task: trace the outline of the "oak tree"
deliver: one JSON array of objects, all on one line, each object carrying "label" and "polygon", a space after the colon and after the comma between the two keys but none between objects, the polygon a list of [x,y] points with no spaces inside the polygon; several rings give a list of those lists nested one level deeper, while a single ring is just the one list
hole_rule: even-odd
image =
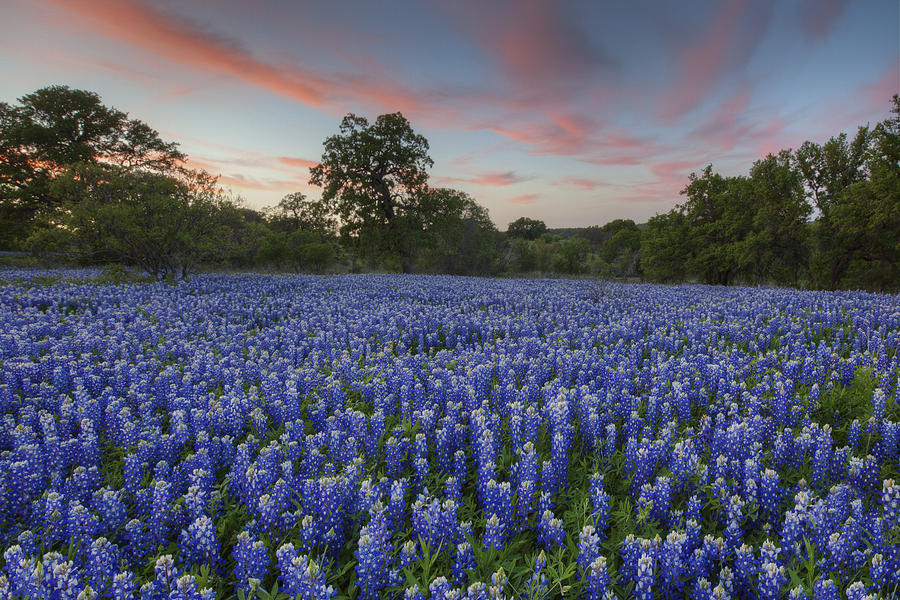
[{"label": "oak tree", "polygon": [[338,134],[326,138],[320,163],[310,169],[310,183],[323,187],[322,202],[341,220],[341,235],[354,242],[361,254],[378,259],[393,255],[401,261],[404,272],[410,270],[413,247],[410,243],[410,233],[420,226],[421,202],[427,189],[428,169],[434,164],[428,154],[429,144],[425,137],[415,132],[406,118],[399,112],[379,116],[372,124],[366,118],[351,113],[344,117]]}]

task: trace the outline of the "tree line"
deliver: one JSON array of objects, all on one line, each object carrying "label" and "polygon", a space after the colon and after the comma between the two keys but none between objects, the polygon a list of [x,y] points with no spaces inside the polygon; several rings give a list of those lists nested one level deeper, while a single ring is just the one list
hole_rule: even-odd
[{"label": "tree line", "polygon": [[323,190],[317,200],[298,192],[286,195],[277,205],[261,211],[246,207],[239,198],[223,192],[209,173],[187,168],[185,155],[148,125],[102,103],[97,93],[53,85],[20,98],[16,106],[0,102],[0,249],[26,251],[41,261],[74,261],[80,264],[119,263],[137,267],[155,278],[182,277],[200,268],[299,270],[319,272],[374,270],[486,275],[552,273],[667,282],[694,281],[716,284],[736,283],[897,289],[900,278],[900,101],[894,96],[892,117],[872,128],[861,127],[852,140],[842,133],[821,145],[806,141],[798,150],[769,155],[753,164],[748,176],[724,177],[709,167],[689,177],[682,204],[642,225],[625,219],[582,229],[552,230],[539,220],[521,217],[500,233],[484,208],[463,191],[429,185],[429,145],[401,113],[383,114],[373,121],[351,113],[342,120],[338,132],[324,140],[322,158],[310,171],[310,183]]},{"label": "tree line", "polygon": [[696,280],[712,284],[769,283],[830,289],[857,288],[880,290],[900,290],[900,100],[894,95],[891,117],[873,127],[860,127],[852,139],[842,132],[821,145],[807,140],[795,151],[785,150],[756,161],[747,176],[723,177],[708,166],[700,174],[692,174],[682,193],[686,200],[669,212],[650,219],[643,230],[641,249],[641,267],[645,277],[657,281]]}]

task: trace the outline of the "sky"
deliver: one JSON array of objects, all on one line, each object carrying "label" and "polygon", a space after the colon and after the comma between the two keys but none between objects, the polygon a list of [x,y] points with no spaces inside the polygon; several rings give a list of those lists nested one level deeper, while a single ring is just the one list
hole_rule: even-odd
[{"label": "sky", "polygon": [[273,205],[286,194],[300,191],[315,199],[321,191],[307,183],[308,169],[321,157],[324,138],[337,133],[341,118],[349,112],[372,118],[400,110],[430,143],[431,185],[464,190],[485,206],[500,229],[521,215],[544,220],[551,227],[584,227],[626,217],[641,222],[678,204],[689,174],[709,164],[724,175],[742,174],[766,154],[879,122],[888,116],[891,96],[900,92],[900,4],[895,0],[716,0],[650,1],[454,0],[305,1],[221,0],[0,0],[5,24],[0,41],[0,101],[9,102],[47,85],[62,84],[99,93],[103,102],[146,122],[188,154],[192,165],[220,176],[219,183],[255,209]]}]

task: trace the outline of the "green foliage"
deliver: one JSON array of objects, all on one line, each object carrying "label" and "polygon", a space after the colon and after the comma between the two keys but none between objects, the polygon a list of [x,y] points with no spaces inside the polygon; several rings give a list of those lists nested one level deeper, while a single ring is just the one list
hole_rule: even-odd
[{"label": "green foliage", "polygon": [[213,180],[206,175],[193,173],[181,179],[146,171],[129,171],[100,165],[83,163],[74,166],[51,185],[53,195],[65,209],[56,220],[53,235],[63,237],[70,251],[82,256],[118,261],[138,266],[154,278],[183,277],[218,250],[221,234],[217,211],[221,200],[213,186]]},{"label": "green foliage", "polygon": [[554,271],[572,274],[577,274],[584,273],[587,269],[588,265],[587,261],[589,249],[589,245],[587,240],[578,237],[574,237],[561,241],[558,245],[558,250],[555,258],[553,262]]},{"label": "green foliage", "polygon": [[297,271],[306,270],[320,272],[329,266],[335,259],[335,251],[334,246],[329,238],[315,232],[299,229],[291,232],[269,232],[262,240],[259,252],[259,260],[264,264],[280,269],[285,269]]},{"label": "green foliage", "polygon": [[528,240],[536,240],[548,232],[547,226],[543,221],[524,217],[520,217],[508,225],[506,235],[512,238],[518,238]]},{"label": "green foliage", "polygon": [[118,263],[105,266],[99,276],[94,279],[94,282],[98,284],[106,284],[121,285],[133,283],[145,283],[153,281],[147,277],[128,269],[123,265]]},{"label": "green foliage", "polygon": [[684,214],[676,209],[671,212],[654,216],[648,222],[642,234],[640,253],[640,262],[642,270],[645,276],[652,281],[668,283],[684,280],[687,274],[686,266],[688,255],[687,223]]},{"label": "green foliage", "polygon": [[[650,219],[642,235],[640,254],[645,276],[656,281],[678,281],[690,278],[713,284],[747,283],[789,285],[808,282],[825,288],[864,288],[872,290],[895,290],[900,280],[900,138],[900,102],[895,95],[892,116],[871,130],[861,126],[852,141],[843,133],[820,145],[807,141],[794,153],[785,150],[755,162],[748,177],[722,177],[708,166],[699,174],[693,174],[682,193],[688,199],[669,213]],[[591,232],[591,239],[603,239],[601,232]]]},{"label": "green foliage", "polygon": [[773,282],[784,285],[798,281],[800,273],[806,271],[808,262],[805,243],[805,224],[811,211],[809,204],[805,201],[800,174],[792,165],[792,154],[788,151],[783,151],[776,155],[770,154],[753,165],[750,172],[750,191],[754,209],[751,229],[747,236],[742,263],[743,270],[753,282]]},{"label": "green foliage", "polygon": [[323,187],[322,200],[328,211],[340,218],[342,236],[354,241],[361,255],[379,258],[386,255],[400,255],[405,270],[409,269],[412,250],[409,233],[417,231],[422,219],[420,203],[427,186],[427,169],[434,164],[428,153],[428,140],[415,133],[407,119],[399,113],[381,115],[371,125],[366,118],[350,113],[342,120],[339,134],[328,137],[324,143],[325,148],[320,163],[310,169],[310,183]]},{"label": "green foliage", "polygon": [[[149,126],[103,104],[95,93],[55,85],[22,97],[16,105],[0,104],[0,247],[30,250],[29,265],[118,263],[141,268],[155,277],[180,277],[197,268],[267,268],[296,271],[418,271],[476,275],[496,273],[559,273],[628,279],[639,277],[662,282],[698,281],[715,284],[768,284],[896,290],[900,277],[900,102],[895,96],[892,117],[872,128],[861,127],[852,139],[843,133],[821,144],[806,141],[796,152],[782,151],[755,162],[747,176],[723,177],[709,166],[689,178],[681,205],[640,225],[622,218],[600,226],[549,231],[543,221],[523,216],[510,223],[506,234],[498,233],[485,209],[463,191],[428,187],[429,144],[400,113],[380,115],[374,122],[350,113],[343,120],[338,134],[326,138],[321,162],[311,169],[311,182],[323,188],[320,201],[295,191],[263,214],[217,192],[212,177],[183,168],[184,155]],[[17,265],[24,259],[12,256],[0,260]]]},{"label": "green foliage", "polygon": [[33,230],[56,217],[61,208],[58,196],[52,192],[53,181],[76,164],[105,165],[127,172],[145,171],[160,174],[177,173],[185,156],[177,148],[177,144],[163,141],[155,130],[139,120],[129,119],[127,114],[102,104],[97,94],[64,86],[49,86],[20,98],[17,106],[0,103],[0,248],[20,247]]},{"label": "green foliage", "polygon": [[708,165],[700,175],[692,173],[688,184],[681,193],[688,199],[680,208],[686,218],[688,247],[686,270],[706,283],[724,285],[734,282],[742,271],[745,264],[742,256],[746,238],[751,231],[753,218],[751,189],[747,177],[724,177],[712,171],[712,166]]},{"label": "green foliage", "polygon": [[877,125],[870,137],[871,143],[867,157],[867,166],[870,174],[869,178],[852,184],[842,190],[831,207],[829,223],[832,233],[832,245],[840,249],[841,255],[832,255],[832,273],[841,287],[862,287],[867,289],[884,290],[896,289],[900,278],[900,97],[894,95],[892,117]]},{"label": "green foliage", "polygon": [[497,258],[496,230],[486,210],[466,193],[446,188],[432,188],[423,193],[421,204],[422,220],[418,234],[418,253],[422,262],[426,267],[442,272],[456,274],[489,274]]},{"label": "green foliage", "polygon": [[300,229],[318,234],[323,237],[332,235],[336,228],[336,222],[333,214],[329,212],[327,206],[321,201],[314,201],[307,199],[305,195],[299,192],[295,192],[287,195],[274,207],[269,210],[269,223],[274,230],[279,231],[291,232]]},{"label": "green foliage", "polygon": [[639,260],[642,237],[640,228],[631,219],[617,219],[599,227],[585,229],[580,236],[590,240],[592,245],[596,247],[603,275],[626,278],[637,276],[640,272],[640,264]]},{"label": "green foliage", "polygon": [[506,261],[513,272],[528,272],[533,271],[536,267],[537,262],[533,242],[520,238],[513,238],[509,246]]}]

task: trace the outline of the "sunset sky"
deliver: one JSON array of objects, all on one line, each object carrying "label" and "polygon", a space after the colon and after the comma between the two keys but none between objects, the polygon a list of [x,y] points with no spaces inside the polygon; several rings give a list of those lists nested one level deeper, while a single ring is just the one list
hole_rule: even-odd
[{"label": "sunset sky", "polygon": [[0,101],[10,102],[45,85],[62,84],[98,92],[104,102],[145,121],[188,153],[193,164],[221,176],[219,181],[256,209],[273,204],[286,193],[300,190],[315,198],[319,190],[307,184],[308,167],[321,156],[323,138],[337,132],[341,117],[350,111],[370,117],[400,110],[431,143],[432,184],[463,189],[488,208],[500,230],[519,215],[540,218],[552,227],[586,226],[624,217],[642,221],[675,205],[689,173],[709,163],[725,174],[743,173],[762,155],[887,118],[891,94],[900,92],[900,15],[897,0],[765,0],[558,2],[537,0],[309,2],[219,0],[210,2],[115,0],[77,1],[2,0],[3,34],[0,38]]}]

